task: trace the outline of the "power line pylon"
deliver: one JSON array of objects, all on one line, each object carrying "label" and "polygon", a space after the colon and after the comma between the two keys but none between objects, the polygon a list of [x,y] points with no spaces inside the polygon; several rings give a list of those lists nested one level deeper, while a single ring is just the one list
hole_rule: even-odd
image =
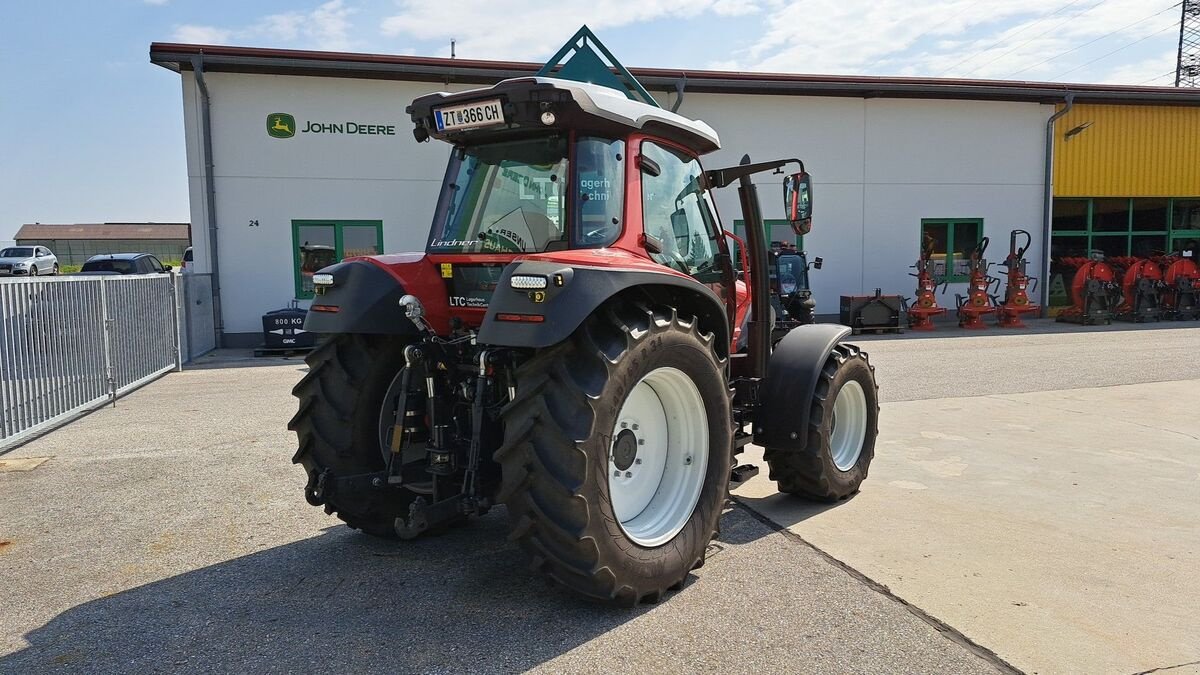
[{"label": "power line pylon", "polygon": [[1181,8],[1180,34],[1175,87],[1200,87],[1200,0],[1182,0]]}]

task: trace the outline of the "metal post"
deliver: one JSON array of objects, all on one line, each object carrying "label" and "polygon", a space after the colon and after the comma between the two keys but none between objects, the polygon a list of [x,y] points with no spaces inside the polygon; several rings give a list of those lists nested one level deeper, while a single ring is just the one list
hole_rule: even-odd
[{"label": "metal post", "polygon": [[171,297],[173,336],[173,346],[176,373],[182,371],[181,335],[180,316],[179,288],[181,281],[181,275],[171,271],[170,293]]},{"label": "metal post", "polygon": [[101,332],[103,345],[105,375],[108,387],[108,392],[114,408],[116,404],[116,385],[113,367],[113,363],[111,331],[112,321],[109,317],[107,301],[107,282],[102,275],[100,279]]},{"label": "metal post", "polygon": [[[10,340],[4,333],[6,329],[5,324],[0,324],[0,440],[13,434],[10,430],[10,417],[7,380],[11,377],[11,365],[5,367],[8,363],[7,352],[7,346]],[[0,315],[6,315],[6,291],[8,284],[0,285]]]}]

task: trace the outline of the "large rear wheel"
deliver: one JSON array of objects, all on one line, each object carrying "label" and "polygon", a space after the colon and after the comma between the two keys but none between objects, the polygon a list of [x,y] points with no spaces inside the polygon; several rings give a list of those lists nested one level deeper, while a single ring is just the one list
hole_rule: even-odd
[{"label": "large rear wheel", "polygon": [[305,358],[310,370],[292,391],[299,400],[299,408],[288,426],[297,434],[300,445],[292,461],[303,466],[308,476],[306,495],[310,502],[324,505],[327,513],[334,513],[352,527],[377,536],[394,536],[394,518],[408,515],[408,508],[416,495],[404,489],[378,490],[340,493],[329,489],[332,478],[382,471],[385,467],[381,438],[381,420],[394,415],[398,391],[392,386],[404,365],[404,341],[388,336],[342,334],[329,337]]},{"label": "large rear wheel", "polygon": [[494,457],[504,468],[500,500],[507,505],[516,541],[533,556],[533,566],[564,586],[591,598],[627,605],[658,601],[667,590],[681,587],[689,572],[703,563],[706,548],[715,535],[727,491],[731,458],[731,412],[723,362],[716,353],[713,335],[700,333],[695,319],[679,319],[671,309],[649,310],[617,305],[592,316],[566,343],[541,351],[517,370],[517,397],[504,409],[505,441]]},{"label": "large rear wheel", "polygon": [[819,501],[832,502],[847,498],[857,492],[867,473],[874,454],[874,445],[878,430],[878,393],[873,374],[874,368],[869,364],[866,354],[853,345],[837,344],[827,358],[816,386],[810,412],[807,447],[803,451],[766,447],[765,457],[770,467],[770,478],[776,481],[781,492],[795,494]]}]

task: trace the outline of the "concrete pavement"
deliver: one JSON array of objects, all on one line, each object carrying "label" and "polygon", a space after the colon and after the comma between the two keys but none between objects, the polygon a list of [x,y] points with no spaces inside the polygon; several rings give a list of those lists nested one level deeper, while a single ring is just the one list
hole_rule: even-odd
[{"label": "concrete pavement", "polygon": [[444,535],[403,543],[380,541],[351,531],[302,500],[303,473],[289,462],[295,439],[284,427],[295,406],[288,389],[301,376],[302,362],[276,362],[270,367],[249,360],[172,375],[2,458],[50,458],[29,472],[0,472],[0,672],[464,672],[627,672],[996,673],[998,668],[893,599],[858,580],[804,544],[777,532],[736,506],[724,516],[722,538],[686,588],[658,606],[620,611],[583,602],[528,572],[526,556],[509,543],[503,509]]},{"label": "concrete pavement", "polygon": [[295,406],[287,392],[304,370],[300,360],[211,359],[202,367],[168,377],[0,459],[22,469],[0,472],[0,671],[219,671],[582,672],[996,672],[1010,665],[1038,673],[1200,672],[1200,585],[1200,436],[1194,402],[1199,380],[1200,329],[1171,327],[1160,330],[1017,336],[996,331],[975,337],[861,341],[877,366],[884,406],[876,461],[860,496],[830,508],[778,496],[764,474],[738,489],[713,555],[684,590],[660,605],[626,612],[582,603],[526,571],[524,556],[507,542],[502,510],[441,536],[400,544],[359,536],[303,502],[300,471],[288,463],[295,439],[284,427]]}]

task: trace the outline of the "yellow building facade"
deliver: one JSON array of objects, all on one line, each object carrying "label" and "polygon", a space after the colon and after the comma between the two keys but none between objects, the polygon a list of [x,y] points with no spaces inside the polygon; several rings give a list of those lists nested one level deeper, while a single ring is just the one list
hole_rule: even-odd
[{"label": "yellow building facade", "polygon": [[1069,283],[1072,267],[1060,260],[1102,251],[1107,258],[1150,257],[1197,246],[1200,241],[1200,107],[1179,105],[1141,105],[1077,104],[1058,120],[1054,129],[1053,208],[1051,235],[1051,305],[1069,304],[1062,281]]}]

